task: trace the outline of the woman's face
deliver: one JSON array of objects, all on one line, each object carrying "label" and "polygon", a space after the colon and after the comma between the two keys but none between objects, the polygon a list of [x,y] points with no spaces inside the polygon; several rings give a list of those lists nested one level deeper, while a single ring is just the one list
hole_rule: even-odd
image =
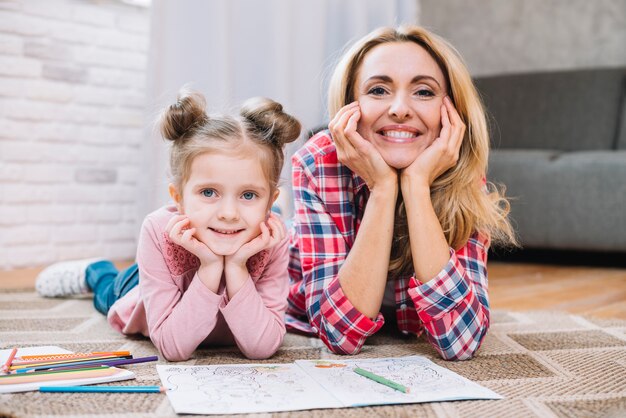
[{"label": "woman's face", "polygon": [[444,75],[437,63],[424,48],[413,42],[381,43],[366,54],[358,70],[354,88],[355,98],[360,103],[361,115],[357,130],[363,138],[373,143],[376,148],[389,166],[398,169],[407,167],[438,137],[441,127],[441,108],[444,98],[447,94],[447,87]]}]

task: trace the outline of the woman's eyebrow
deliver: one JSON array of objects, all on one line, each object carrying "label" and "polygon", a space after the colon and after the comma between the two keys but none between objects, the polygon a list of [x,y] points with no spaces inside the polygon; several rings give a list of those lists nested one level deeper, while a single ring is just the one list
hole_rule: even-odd
[{"label": "woman's eyebrow", "polygon": [[[416,75],[411,79],[411,84],[415,84],[420,82],[424,80],[430,80],[437,84],[437,86],[441,88],[441,84],[433,77],[428,75]],[[392,78],[386,75],[375,75],[368,78],[365,82],[376,81],[380,81],[388,83],[392,83],[393,82]]]},{"label": "woman's eyebrow", "polygon": [[428,75],[418,75],[414,77],[413,78],[411,81],[412,84],[418,83],[424,80],[430,80],[437,84],[437,86],[441,88],[441,86],[439,82],[433,77]]}]

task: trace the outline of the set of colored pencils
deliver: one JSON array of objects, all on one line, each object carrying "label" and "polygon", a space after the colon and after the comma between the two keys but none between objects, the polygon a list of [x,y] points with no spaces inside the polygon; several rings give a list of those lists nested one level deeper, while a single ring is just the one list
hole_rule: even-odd
[{"label": "set of colored pencils", "polygon": [[100,377],[111,376],[119,371],[116,366],[147,362],[159,360],[157,356],[134,358],[129,351],[99,352],[60,354],[32,355],[16,356],[18,349],[13,349],[2,369],[4,374],[0,375],[0,385],[7,385],[25,383],[32,383]]}]

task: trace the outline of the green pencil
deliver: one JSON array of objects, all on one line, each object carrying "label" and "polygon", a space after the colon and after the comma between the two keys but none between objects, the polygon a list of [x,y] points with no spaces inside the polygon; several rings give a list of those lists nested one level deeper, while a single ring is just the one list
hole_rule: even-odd
[{"label": "green pencil", "polygon": [[358,367],[357,367],[352,370],[358,374],[379,383],[404,393],[409,393],[411,389],[407,387],[375,374],[371,372]]}]

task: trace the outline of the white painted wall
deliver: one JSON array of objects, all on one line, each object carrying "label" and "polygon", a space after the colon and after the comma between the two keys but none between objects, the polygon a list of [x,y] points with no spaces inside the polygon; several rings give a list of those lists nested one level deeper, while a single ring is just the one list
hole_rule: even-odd
[{"label": "white painted wall", "polygon": [[143,137],[146,69],[149,28],[149,9],[125,5],[121,1],[43,0],[13,0],[0,2],[0,269],[11,269],[48,264],[53,261],[103,255],[115,259],[133,258],[135,253],[139,203],[143,197],[137,186],[140,175],[139,150]]}]

